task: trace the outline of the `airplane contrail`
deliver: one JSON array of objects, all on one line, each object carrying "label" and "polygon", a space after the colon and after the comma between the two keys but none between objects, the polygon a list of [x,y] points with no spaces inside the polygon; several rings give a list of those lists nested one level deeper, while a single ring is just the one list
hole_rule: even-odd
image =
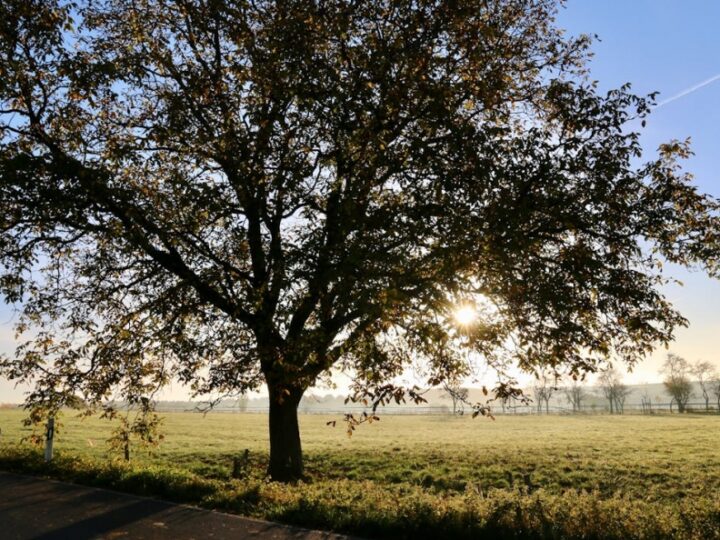
[{"label": "airplane contrail", "polygon": [[717,74],[701,82],[686,89],[671,97],[660,102],[656,105],[655,109],[659,108],[681,98],[698,90],[720,79],[720,74]]}]

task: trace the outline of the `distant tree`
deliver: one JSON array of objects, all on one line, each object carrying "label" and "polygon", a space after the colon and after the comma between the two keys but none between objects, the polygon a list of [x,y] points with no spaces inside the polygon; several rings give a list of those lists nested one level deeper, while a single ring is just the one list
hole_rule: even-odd
[{"label": "distant tree", "polygon": [[[640,134],[631,130],[653,109],[654,97],[636,97],[626,86],[602,94],[587,73],[590,38],[569,36],[555,22],[560,3],[554,0],[358,1],[3,0],[0,4],[0,293],[23,308],[17,327],[31,338],[0,366],[1,375],[33,386],[26,405],[56,411],[73,394],[98,407],[116,388],[134,396],[179,379],[199,395],[234,395],[265,386],[269,396],[269,476],[284,482],[303,477],[303,462],[297,409],[304,392],[337,368],[353,375],[351,397],[375,407],[392,401],[423,400],[417,389],[392,382],[419,358],[425,366],[423,385],[436,386],[466,373],[468,352],[476,353],[502,374],[509,354],[526,373],[548,366],[592,371],[616,354],[632,365],[657,343],[668,342],[684,319],[662,295],[660,261],[702,266],[715,275],[720,233],[716,200],[699,192],[678,163],[691,154],[687,143],[670,141],[647,163],[640,163]],[[486,301],[499,308],[470,325],[453,319],[455,305]],[[500,398],[517,390],[505,375],[492,393]]]},{"label": "distant tree", "polygon": [[677,404],[678,412],[682,413],[686,412],[687,403],[692,395],[692,384],[690,379],[691,367],[689,363],[683,358],[675,354],[669,353],[660,372],[665,376],[663,383],[667,392],[671,397],[671,410],[673,402]]},{"label": "distant tree", "polygon": [[626,385],[619,381],[615,389],[615,397],[616,409],[620,414],[624,414],[624,406],[627,398],[633,391]]},{"label": "distant tree", "polygon": [[587,390],[578,380],[572,379],[569,385],[564,388],[563,391],[567,400],[571,405],[574,413],[582,410],[582,404],[587,395]]},{"label": "distant tree", "polygon": [[653,408],[652,407],[652,398],[647,383],[643,384],[643,389],[641,397],[641,404],[643,413],[647,414],[652,412]]},{"label": "distant tree", "polygon": [[444,395],[452,400],[452,411],[453,415],[464,414],[464,407],[468,402],[469,391],[467,388],[463,388],[456,382],[450,382],[446,381],[443,385]]},{"label": "distant tree", "polygon": [[542,412],[542,406],[544,402],[546,414],[549,414],[549,401],[557,389],[556,383],[557,381],[555,375],[543,372],[544,373],[537,374],[533,388],[533,393],[537,408],[538,415]]},{"label": "distant tree", "polygon": [[603,395],[608,401],[610,414],[622,414],[624,411],[624,406],[627,396],[632,392],[622,381],[620,373],[614,368],[610,368],[601,372],[598,381],[600,387]]},{"label": "distant tree", "polygon": [[544,391],[537,383],[532,386],[533,400],[534,401],[537,414],[542,414],[543,394]]},{"label": "distant tree", "polygon": [[690,371],[698,383],[705,403],[706,412],[710,410],[710,398],[712,391],[712,380],[717,376],[717,372],[715,366],[709,362],[705,361],[699,361],[691,366]]},{"label": "distant tree", "polygon": [[616,374],[613,368],[605,370],[601,373],[598,379],[598,385],[600,388],[603,395],[608,402],[610,415],[614,413],[614,381]]}]

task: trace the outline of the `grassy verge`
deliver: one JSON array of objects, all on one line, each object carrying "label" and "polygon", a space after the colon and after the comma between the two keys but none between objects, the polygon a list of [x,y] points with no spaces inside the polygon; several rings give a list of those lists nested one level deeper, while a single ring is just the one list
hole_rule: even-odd
[{"label": "grassy verge", "polygon": [[493,489],[486,493],[470,490],[460,493],[440,493],[420,487],[383,485],[377,482],[340,480],[304,483],[288,486],[252,478],[240,480],[206,478],[186,470],[150,464],[129,464],[61,454],[50,464],[44,464],[40,451],[28,447],[4,445],[0,450],[0,469],[55,478],[92,486],[103,487],[303,526],[357,534],[372,538],[411,538],[415,539],[458,538],[568,538],[603,539],[720,538],[720,502],[707,498],[695,498],[670,504],[620,496],[603,499],[598,492],[568,491],[558,495],[540,489],[530,494],[527,489]]}]

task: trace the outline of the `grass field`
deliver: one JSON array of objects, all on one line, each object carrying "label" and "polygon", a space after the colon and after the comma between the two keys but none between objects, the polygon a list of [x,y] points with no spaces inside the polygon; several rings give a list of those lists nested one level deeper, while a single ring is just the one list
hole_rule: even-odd
[{"label": "grass field", "polygon": [[[361,426],[352,438],[347,438],[341,425],[330,427],[325,423],[338,417],[300,416],[308,481],[290,487],[264,481],[267,451],[266,416],[251,414],[219,414],[167,413],[164,418],[165,440],[153,456],[138,453],[128,465],[108,456],[106,442],[110,429],[108,422],[92,418],[80,421],[67,414],[56,442],[57,458],[49,468],[43,464],[37,451],[17,442],[30,432],[21,426],[23,411],[0,410],[1,468],[51,475],[281,521],[375,537],[400,538],[630,538],[720,538],[720,416],[501,416],[494,420],[438,416],[383,416],[380,422]],[[249,448],[251,460],[247,478],[231,480],[232,457]]]}]

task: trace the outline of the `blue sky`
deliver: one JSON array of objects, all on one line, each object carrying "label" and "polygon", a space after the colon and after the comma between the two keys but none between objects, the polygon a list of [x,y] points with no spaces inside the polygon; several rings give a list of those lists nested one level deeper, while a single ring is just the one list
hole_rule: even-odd
[{"label": "blue sky", "polygon": [[[594,57],[590,64],[592,78],[599,81],[601,89],[608,90],[629,81],[635,92],[641,94],[660,91],[659,102],[678,95],[711,78],[720,74],[720,2],[712,0],[570,0],[559,15],[559,24],[571,34],[588,33],[600,36],[593,46]],[[692,147],[696,154],[687,164],[687,169],[695,175],[697,185],[706,192],[720,198],[720,79],[659,107],[650,117],[642,137],[643,147],[649,158],[661,143],[673,139],[692,138]],[[720,352],[717,348],[720,336],[720,283],[699,273],[671,267],[668,272],[685,283],[683,287],[668,287],[666,294],[690,321],[690,327],[677,331],[677,340],[670,349],[692,361],[700,359],[711,361],[720,366]],[[663,348],[637,367],[627,379],[632,382],[653,382],[659,380],[658,369],[665,353]],[[0,352],[13,351],[12,312],[7,306],[0,306]],[[0,379],[0,402],[21,400],[22,391]]]},{"label": "blue sky", "polygon": [[[672,98],[720,74],[720,2],[711,0],[569,0],[559,19],[560,26],[572,33],[598,34],[600,41],[594,42],[590,73],[604,91],[629,81],[637,94],[660,91],[659,102]],[[694,174],[696,183],[703,191],[720,198],[720,79],[658,107],[650,117],[642,136],[643,148],[649,158],[661,143],[674,138],[682,139],[690,136],[695,156],[687,162],[687,170]],[[679,330],[671,350],[693,361],[701,359],[713,362],[720,367],[720,283],[701,273],[670,267],[667,272],[683,281],[684,287],[668,287],[665,292],[690,322],[690,328]],[[666,351],[662,349],[637,367],[629,377],[634,382],[659,380],[657,372]]]}]

